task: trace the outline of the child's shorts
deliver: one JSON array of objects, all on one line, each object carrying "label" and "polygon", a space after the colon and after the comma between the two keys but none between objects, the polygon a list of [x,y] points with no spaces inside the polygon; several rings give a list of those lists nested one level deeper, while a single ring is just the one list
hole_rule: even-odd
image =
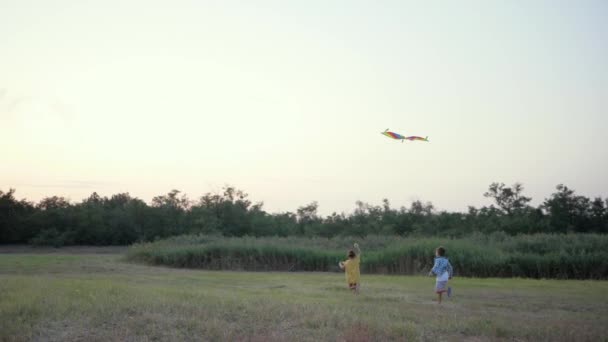
[{"label": "child's shorts", "polygon": [[442,293],[447,291],[447,285],[448,281],[441,281],[437,280],[436,282],[436,286],[435,291],[437,293]]},{"label": "child's shorts", "polygon": [[357,283],[349,283],[349,289],[354,290],[358,289],[357,288]]}]

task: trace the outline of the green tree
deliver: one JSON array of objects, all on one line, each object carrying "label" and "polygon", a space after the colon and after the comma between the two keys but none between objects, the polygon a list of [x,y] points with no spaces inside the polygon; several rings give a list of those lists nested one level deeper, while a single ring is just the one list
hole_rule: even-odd
[{"label": "green tree", "polygon": [[298,230],[299,234],[304,235],[314,235],[315,232],[318,232],[321,220],[317,213],[318,207],[318,203],[315,201],[303,206],[299,207],[296,212],[297,221],[298,223]]},{"label": "green tree", "polygon": [[551,228],[557,232],[585,232],[590,230],[591,223],[590,200],[583,196],[575,195],[575,192],[562,184],[556,187],[557,191],[548,199],[543,203],[542,207],[549,217],[549,223]]},{"label": "green tree", "polygon": [[157,209],[155,215],[159,221],[160,226],[156,230],[160,233],[159,236],[169,236],[187,232],[186,216],[185,213],[190,207],[190,202],[186,195],[179,196],[180,191],[174,189],[166,195],[157,196],[152,199],[152,207]]},{"label": "green tree", "polygon": [[488,191],[483,196],[494,199],[497,205],[505,214],[510,215],[514,214],[517,211],[523,210],[527,208],[531,198],[522,195],[523,189],[523,185],[519,183],[515,183],[512,187],[508,187],[503,183],[498,183],[494,182],[489,187]]},{"label": "green tree", "polygon": [[38,233],[36,228],[29,224],[28,219],[35,210],[34,206],[25,200],[17,200],[14,195],[15,193],[15,189],[9,189],[8,193],[0,190],[0,243],[23,243],[30,239]]}]

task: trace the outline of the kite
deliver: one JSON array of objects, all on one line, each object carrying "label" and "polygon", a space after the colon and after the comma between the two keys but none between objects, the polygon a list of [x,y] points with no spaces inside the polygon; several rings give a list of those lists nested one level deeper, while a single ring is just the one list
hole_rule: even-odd
[{"label": "kite", "polygon": [[424,141],[428,142],[428,136],[424,137],[425,138],[418,136],[404,136],[394,132],[392,132],[387,129],[385,131],[380,133],[392,139],[404,141],[404,140],[415,141]]}]

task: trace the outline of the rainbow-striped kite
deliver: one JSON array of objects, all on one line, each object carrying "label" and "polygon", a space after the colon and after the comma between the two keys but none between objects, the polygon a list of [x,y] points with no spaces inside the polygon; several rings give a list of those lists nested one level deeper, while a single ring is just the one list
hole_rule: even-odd
[{"label": "rainbow-striped kite", "polygon": [[407,137],[394,132],[392,132],[387,129],[385,131],[380,133],[392,139],[404,141],[404,140],[415,141],[424,141],[428,142],[428,136],[424,137],[414,136],[407,136]]}]

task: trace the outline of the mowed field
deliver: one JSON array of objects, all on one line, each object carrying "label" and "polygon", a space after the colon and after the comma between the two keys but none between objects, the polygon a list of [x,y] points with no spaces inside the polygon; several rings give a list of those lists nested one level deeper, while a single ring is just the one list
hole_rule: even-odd
[{"label": "mowed field", "polygon": [[357,341],[416,340],[474,341],[497,340],[608,341],[608,281],[586,281],[456,278],[451,282],[455,295],[440,306],[434,300],[434,277],[362,275],[362,294],[354,297],[346,288],[343,273],[288,273],[216,272],[148,266],[125,262],[121,249],[110,250],[82,248],[33,252],[29,249],[0,249],[0,340],[5,341],[188,341]]}]

